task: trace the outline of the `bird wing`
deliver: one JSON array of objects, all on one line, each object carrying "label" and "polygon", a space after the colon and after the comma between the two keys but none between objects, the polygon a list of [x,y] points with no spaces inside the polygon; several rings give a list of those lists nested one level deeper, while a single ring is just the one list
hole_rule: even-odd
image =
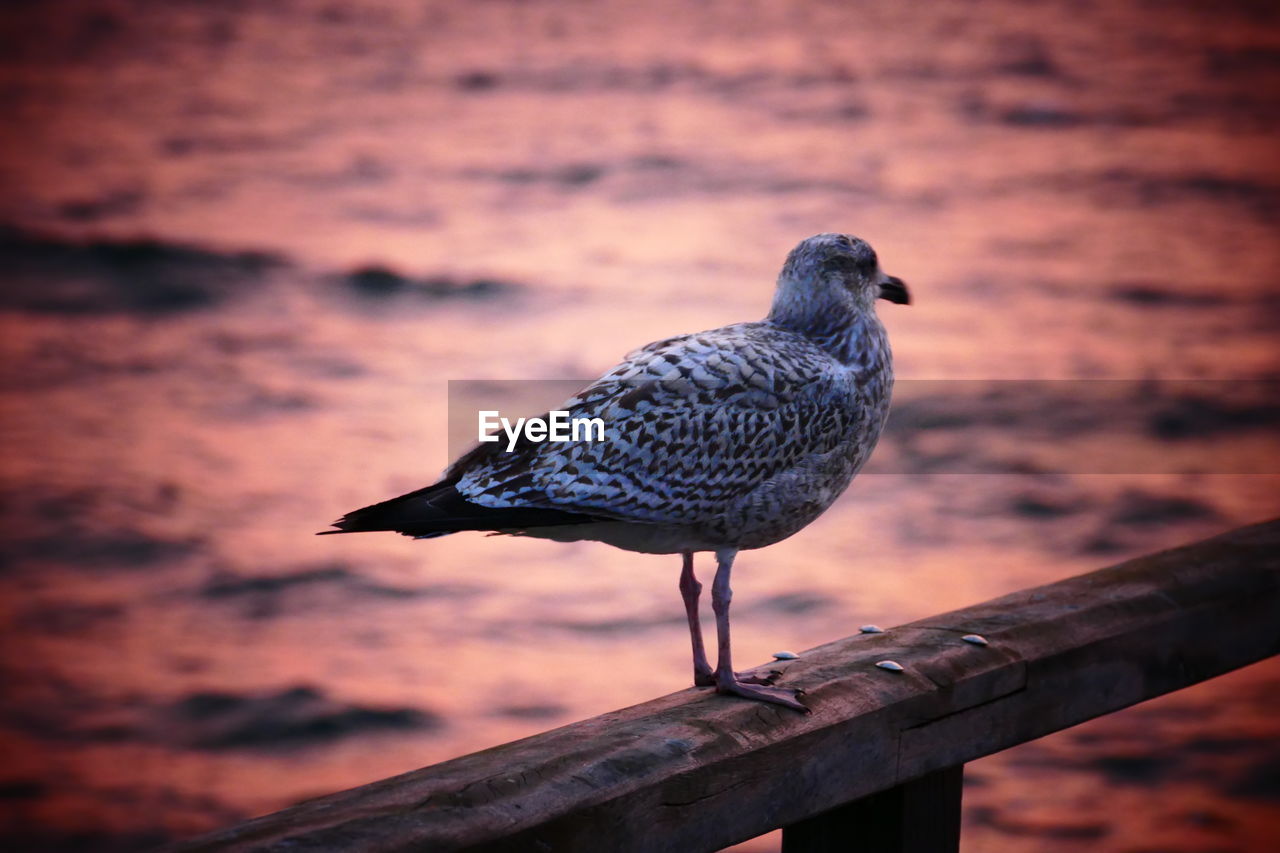
[{"label": "bird wing", "polygon": [[573,418],[601,418],[606,441],[536,442],[524,440],[509,452],[495,444],[482,445],[453,465],[447,476],[457,478],[457,488],[469,501],[492,507],[526,506],[551,508],[634,522],[684,524],[711,522],[728,507],[793,471],[842,449],[872,414],[848,402],[858,387],[851,374],[818,347],[798,335],[765,323],[745,324],[656,342],[631,353],[623,362],[561,406]]}]

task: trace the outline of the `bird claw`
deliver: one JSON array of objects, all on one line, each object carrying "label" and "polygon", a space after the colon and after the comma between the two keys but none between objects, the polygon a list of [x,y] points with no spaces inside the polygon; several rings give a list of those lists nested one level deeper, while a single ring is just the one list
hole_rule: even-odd
[{"label": "bird claw", "polygon": [[798,689],[756,686],[736,680],[731,682],[716,685],[717,693],[738,696],[744,698],[776,704],[808,714],[811,710],[799,702],[797,697],[803,694],[802,690]]},{"label": "bird claw", "polygon": [[[763,674],[759,674],[749,671],[735,674],[735,678],[739,683],[761,685],[772,685],[782,674],[782,670],[769,670]],[[706,672],[695,672],[694,681],[695,686],[702,687],[709,687],[718,685],[713,671]]]}]

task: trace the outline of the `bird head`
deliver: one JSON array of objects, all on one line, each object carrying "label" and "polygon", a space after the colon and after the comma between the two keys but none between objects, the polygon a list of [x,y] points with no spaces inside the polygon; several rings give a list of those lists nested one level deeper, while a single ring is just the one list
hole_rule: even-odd
[{"label": "bird head", "polygon": [[910,304],[909,291],[901,279],[886,274],[881,270],[876,253],[865,240],[845,234],[823,233],[805,239],[790,252],[779,276],[771,319],[800,328],[825,327],[845,321],[852,315],[874,311],[876,299],[884,299],[897,304]]}]

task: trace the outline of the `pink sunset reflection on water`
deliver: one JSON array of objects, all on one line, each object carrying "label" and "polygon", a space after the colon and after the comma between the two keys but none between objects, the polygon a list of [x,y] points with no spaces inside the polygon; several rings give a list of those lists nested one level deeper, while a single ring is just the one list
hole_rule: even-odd
[{"label": "pink sunset reflection on water", "polygon": [[[0,833],[13,849],[124,850],[150,846],[685,688],[691,680],[675,558],[472,534],[419,543],[390,535],[313,537],[341,512],[430,483],[449,461],[449,381],[592,378],[647,341],[764,316],[782,257],[803,236],[838,229],[869,239],[889,271],[911,283],[915,305],[881,307],[894,346],[901,395],[875,462],[833,509],[792,540],[741,556],[735,575],[735,655],[746,664],[848,635],[867,622],[891,626],[1280,515],[1275,404],[1265,394],[1277,375],[1280,162],[1276,150],[1280,31],[1274,12],[1247,2],[1151,11],[1135,1],[1090,10],[996,1],[930,7],[867,3],[664,4],[597,10],[576,4],[301,2],[262,8],[83,2],[5,9],[0,84],[10,132],[0,152],[0,242],[6,254],[0,335],[5,549],[0,578]],[[969,765],[965,802],[966,850],[1269,850],[1276,837],[1279,672],[1273,660]],[[1053,391],[1040,403],[935,390],[926,381],[1037,380]],[[1126,380],[1112,401],[1084,389],[1092,380]],[[742,849],[777,850],[776,835]]]}]

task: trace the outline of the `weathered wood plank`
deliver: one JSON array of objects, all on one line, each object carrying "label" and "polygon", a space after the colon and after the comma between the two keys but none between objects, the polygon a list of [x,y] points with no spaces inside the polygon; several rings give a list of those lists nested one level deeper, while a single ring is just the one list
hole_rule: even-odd
[{"label": "weathered wood plank", "polygon": [[934,772],[786,827],[783,832],[782,853],[954,853],[959,850],[963,777],[963,765],[959,765]]},{"label": "weathered wood plank", "polygon": [[[1280,653],[1280,519],[873,635],[858,635],[821,646],[784,665],[783,683],[804,686],[812,714],[688,690],[478,753],[308,802],[179,846],[186,851],[310,850],[663,851],[715,850],[910,781]],[[873,667],[887,657],[907,667],[900,675]],[[959,641],[965,633],[983,634],[991,643],[984,648]]]}]

